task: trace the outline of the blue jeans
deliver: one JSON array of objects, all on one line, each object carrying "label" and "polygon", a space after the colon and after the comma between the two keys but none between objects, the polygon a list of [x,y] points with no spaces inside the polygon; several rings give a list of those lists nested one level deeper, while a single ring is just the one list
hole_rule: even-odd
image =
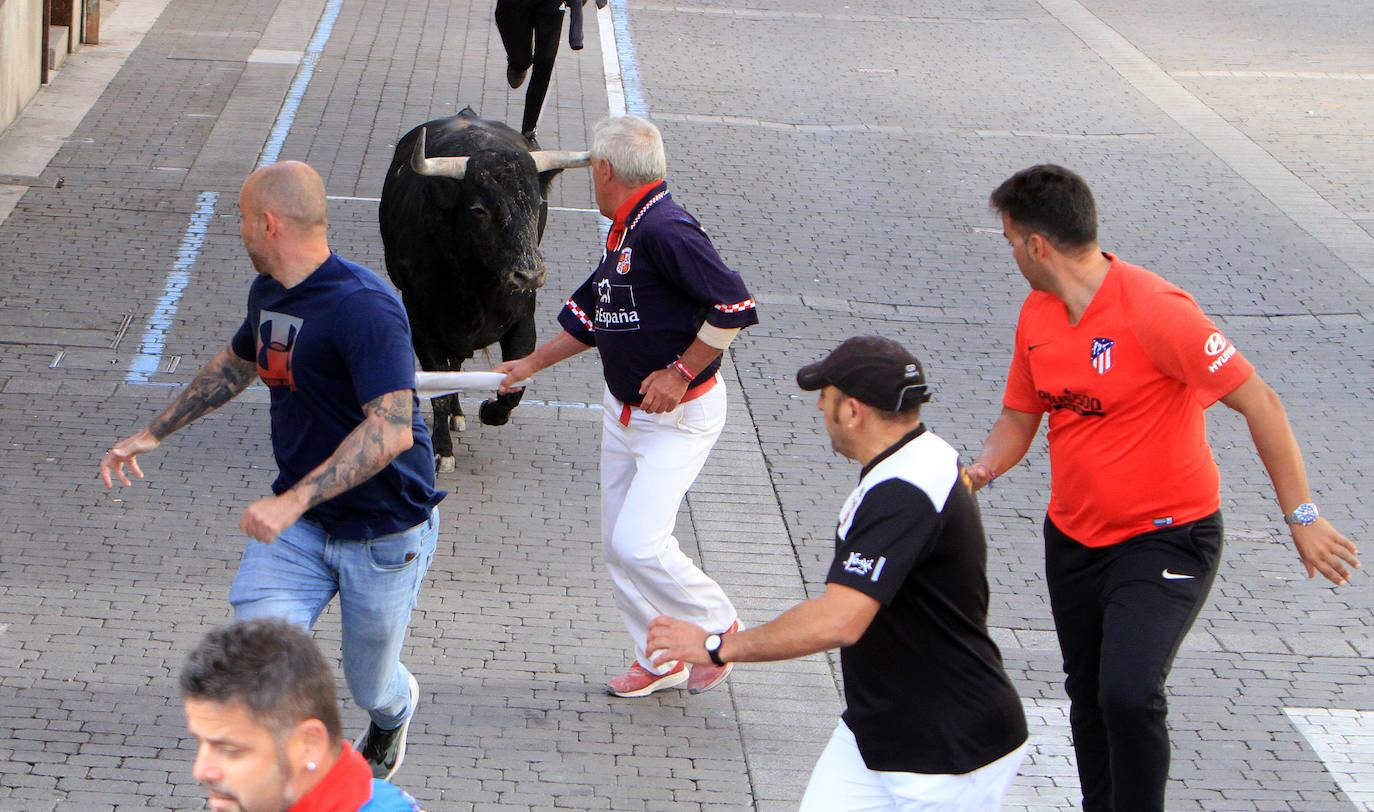
[{"label": "blue jeans", "polygon": [[409,672],[400,661],[400,652],[424,574],[433,560],[439,525],[438,511],[433,509],[428,521],[401,532],[364,541],[332,537],[319,525],[303,518],[288,528],[271,545],[249,540],[229,595],[237,620],[276,616],[310,629],[336,593],[340,599],[343,671],[354,700],[380,729],[395,729],[410,715]]}]

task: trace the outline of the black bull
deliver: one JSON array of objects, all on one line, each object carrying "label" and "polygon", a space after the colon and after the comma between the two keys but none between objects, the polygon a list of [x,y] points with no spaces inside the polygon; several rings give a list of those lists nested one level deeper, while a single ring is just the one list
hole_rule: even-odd
[{"label": "black bull", "polygon": [[[397,145],[382,191],[379,214],[387,272],[401,293],[408,312],[416,354],[425,371],[455,371],[478,350],[499,341],[503,360],[524,357],[535,348],[535,292],[545,281],[545,265],[538,248],[547,212],[547,193],[552,180],[562,169],[588,165],[587,152],[531,151],[525,138],[503,123],[480,119],[469,107],[455,116],[428,122],[408,132]],[[454,464],[450,428],[463,429],[465,423],[457,394],[433,399],[433,442],[439,471],[452,470]],[[481,403],[478,418],[486,425],[503,425],[522,396],[519,390]]]}]

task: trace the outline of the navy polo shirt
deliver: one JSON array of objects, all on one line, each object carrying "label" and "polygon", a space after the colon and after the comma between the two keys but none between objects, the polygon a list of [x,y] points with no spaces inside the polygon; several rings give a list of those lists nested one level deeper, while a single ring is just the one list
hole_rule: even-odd
[{"label": "navy polo shirt", "polygon": [[[589,278],[572,294],[557,318],[562,327],[579,340],[598,349],[607,385],[615,399],[633,405],[641,402],[640,385],[649,374],[673,363],[692,343],[704,322],[723,328],[742,328],[758,323],[756,304],[739,274],[726,266],[696,219],[673,201],[665,183],[659,182],[637,191],[623,217],[616,217],[604,257]],[[699,372],[693,384],[708,380],[720,368],[718,359]]]}]

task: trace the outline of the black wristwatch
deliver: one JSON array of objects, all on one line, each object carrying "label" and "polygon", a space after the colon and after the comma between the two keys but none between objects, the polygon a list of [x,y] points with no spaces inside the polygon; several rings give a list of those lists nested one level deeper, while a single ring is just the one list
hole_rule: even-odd
[{"label": "black wristwatch", "polygon": [[725,662],[721,659],[719,651],[723,644],[723,634],[711,634],[706,637],[705,642],[705,648],[712,662],[717,666],[724,666]]}]

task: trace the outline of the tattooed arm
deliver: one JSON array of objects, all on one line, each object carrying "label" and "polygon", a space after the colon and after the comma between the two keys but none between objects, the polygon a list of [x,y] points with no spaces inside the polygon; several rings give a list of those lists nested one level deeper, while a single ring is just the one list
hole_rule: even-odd
[{"label": "tattooed arm", "polygon": [[243,391],[257,376],[257,366],[253,361],[240,358],[231,348],[225,348],[203,367],[190,384],[147,428],[115,444],[100,460],[101,477],[108,490],[116,477],[125,487],[131,484],[125,471],[125,465],[139,478],[144,477],[136,460],[137,455],[154,449],[170,434],[221,406]]},{"label": "tattooed arm", "polygon": [[341,443],[332,455],[288,490],[279,495],[262,499],[249,506],[241,518],[240,527],[247,535],[268,544],[309,509],[364,482],[385,468],[393,459],[413,445],[412,421],[413,389],[388,392],[364,405],[365,419]]}]

